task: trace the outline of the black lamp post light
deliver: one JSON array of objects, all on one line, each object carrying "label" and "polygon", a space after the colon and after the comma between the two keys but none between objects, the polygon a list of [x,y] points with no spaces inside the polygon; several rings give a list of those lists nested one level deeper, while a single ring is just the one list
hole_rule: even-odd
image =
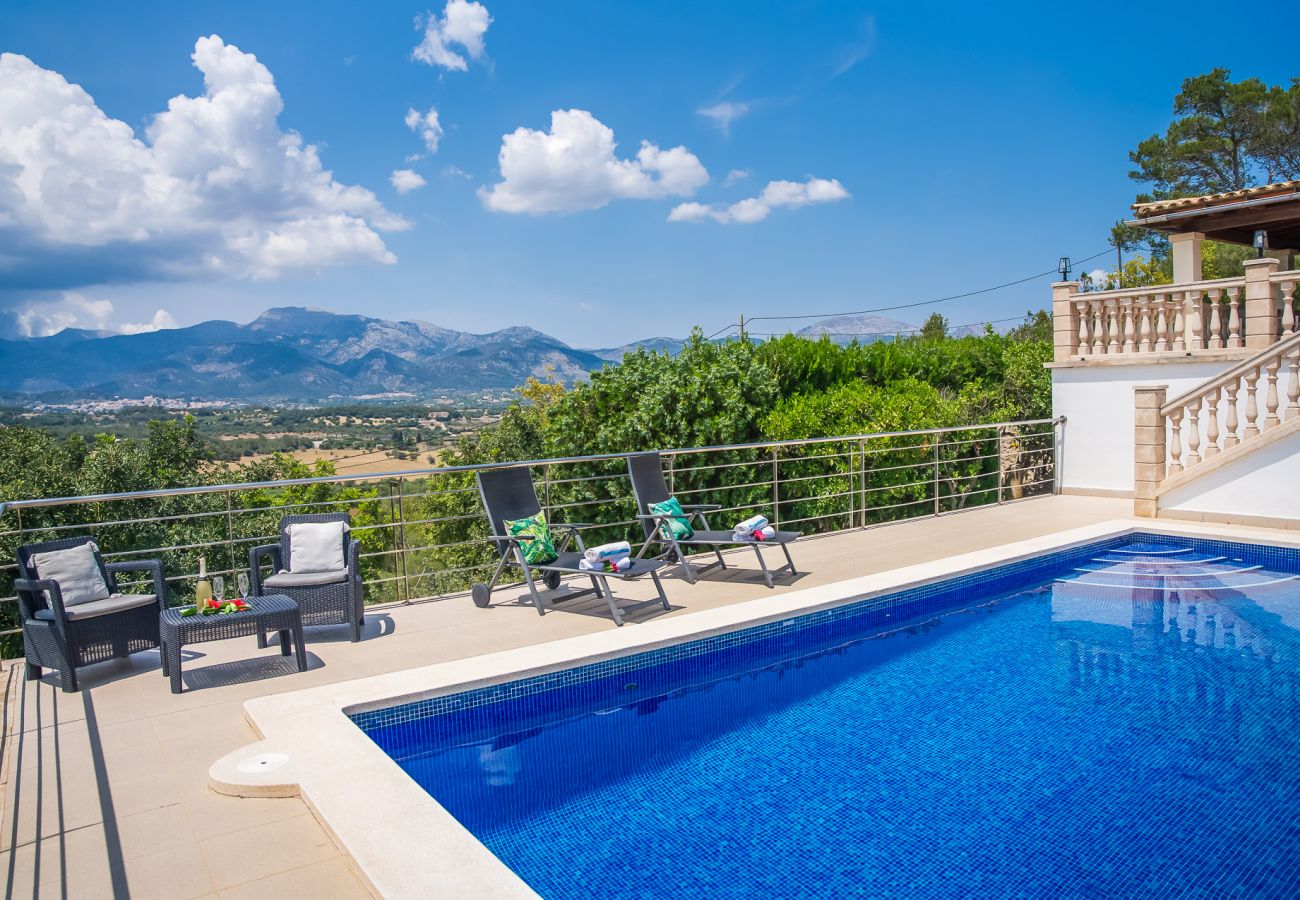
[{"label": "black lamp post light", "polygon": [[1071,262],[1069,257],[1062,257],[1059,259],[1058,270],[1060,274],[1060,280],[1063,282],[1068,281],[1071,271]]},{"label": "black lamp post light", "polygon": [[1253,240],[1253,245],[1257,252],[1257,258],[1263,258],[1267,244],[1267,232],[1264,230],[1255,230]]}]

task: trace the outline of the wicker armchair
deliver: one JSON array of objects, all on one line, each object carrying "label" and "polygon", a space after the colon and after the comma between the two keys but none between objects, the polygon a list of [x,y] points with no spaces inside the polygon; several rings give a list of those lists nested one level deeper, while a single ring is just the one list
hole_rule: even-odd
[{"label": "wicker armchair", "polygon": [[[21,614],[28,681],[40,679],[44,668],[58,669],[64,692],[78,691],[76,667],[159,647],[159,614],[167,602],[161,562],[151,559],[106,564],[97,550],[94,554],[112,598],[66,607],[58,581],[42,579],[32,560],[36,554],[67,549],[94,541],[89,535],[22,546],[17,551],[18,578],[14,582]],[[145,572],[151,575],[153,594],[119,594],[117,575],[126,572]]]},{"label": "wicker armchair", "polygon": [[[350,625],[352,642],[360,641],[364,618],[363,586],[359,566],[359,543],[344,532],[344,557],[347,567],[334,577],[292,575],[292,550],[289,537],[289,525],[302,523],[351,522],[348,513],[286,515],[281,519],[279,543],[255,547],[249,550],[250,595],[283,594],[299,603],[303,625],[344,624]],[[272,573],[263,574],[263,563],[269,559]],[[259,646],[265,646],[265,635],[259,635]]]}]

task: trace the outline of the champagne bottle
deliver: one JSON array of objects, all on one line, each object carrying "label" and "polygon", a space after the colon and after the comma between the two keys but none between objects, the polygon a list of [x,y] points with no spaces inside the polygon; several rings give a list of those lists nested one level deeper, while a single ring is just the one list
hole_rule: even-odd
[{"label": "champagne bottle", "polygon": [[204,557],[199,557],[199,577],[195,589],[195,606],[197,611],[201,612],[206,606],[208,600],[212,599],[213,595],[212,587],[206,576],[206,563]]}]

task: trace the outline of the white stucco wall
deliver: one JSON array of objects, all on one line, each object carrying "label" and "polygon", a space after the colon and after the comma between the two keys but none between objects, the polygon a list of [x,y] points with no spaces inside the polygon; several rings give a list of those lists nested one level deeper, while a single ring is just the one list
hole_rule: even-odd
[{"label": "white stucco wall", "polygon": [[1134,409],[1133,386],[1168,384],[1168,398],[1173,398],[1227,368],[1232,363],[1216,362],[1181,362],[1128,366],[1084,366],[1052,369],[1054,415],[1067,417],[1061,448],[1061,484],[1064,489],[1132,492],[1133,488],[1134,440]]},{"label": "white stucco wall", "polygon": [[1159,501],[1160,508],[1231,515],[1258,516],[1286,519],[1300,519],[1300,433],[1288,436],[1196,479],[1183,487],[1164,494]]}]

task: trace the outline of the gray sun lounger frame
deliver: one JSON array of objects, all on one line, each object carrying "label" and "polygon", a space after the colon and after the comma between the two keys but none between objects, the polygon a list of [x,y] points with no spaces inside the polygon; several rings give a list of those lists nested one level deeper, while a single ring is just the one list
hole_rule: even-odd
[{"label": "gray sun lounger frame", "polygon": [[[589,577],[593,586],[554,599],[559,602],[590,594],[606,600],[615,623],[621,627],[624,623],[623,613],[659,602],[665,610],[671,609],[657,571],[665,564],[657,560],[636,559],[627,572],[606,572],[578,568],[586,548],[581,535],[582,530],[599,526],[588,523],[547,523],[553,532],[561,532],[556,548],[559,555],[555,561],[543,564],[528,564],[523,554],[523,546],[532,536],[507,534],[505,522],[535,515],[542,510],[530,472],[526,467],[482,470],[477,473],[479,493],[490,524],[490,538],[496,545],[500,558],[490,582],[473,584],[471,594],[477,606],[490,606],[492,590],[508,565],[512,564],[521,569],[538,615],[545,615],[546,607],[533,574],[540,573],[544,586],[551,590],[558,589],[562,575],[577,575]],[[622,608],[616,603],[608,579],[630,580],[648,574],[652,579],[658,596]],[[567,550],[570,542],[576,542],[577,552]]]},{"label": "gray sun lounger frame", "polygon": [[[653,557],[659,559],[675,558],[689,583],[695,584],[698,574],[716,566],[727,568],[720,548],[748,546],[753,548],[767,587],[774,588],[773,576],[788,572],[792,575],[798,574],[787,545],[801,536],[802,532],[778,530],[775,537],[766,541],[736,539],[732,532],[710,531],[706,513],[722,509],[720,504],[689,504],[682,507],[692,527],[701,526],[692,538],[683,540],[674,538],[662,525],[672,516],[650,513],[649,505],[667,500],[671,495],[664,476],[661,455],[657,452],[652,451],[628,455],[629,475],[637,507],[637,518],[641,521],[646,539],[636,558],[642,559],[653,545],[661,551]],[[717,560],[702,566],[692,566],[684,551],[685,547],[710,547]],[[770,571],[759,548],[776,544],[781,547],[787,561],[786,565]]]}]

